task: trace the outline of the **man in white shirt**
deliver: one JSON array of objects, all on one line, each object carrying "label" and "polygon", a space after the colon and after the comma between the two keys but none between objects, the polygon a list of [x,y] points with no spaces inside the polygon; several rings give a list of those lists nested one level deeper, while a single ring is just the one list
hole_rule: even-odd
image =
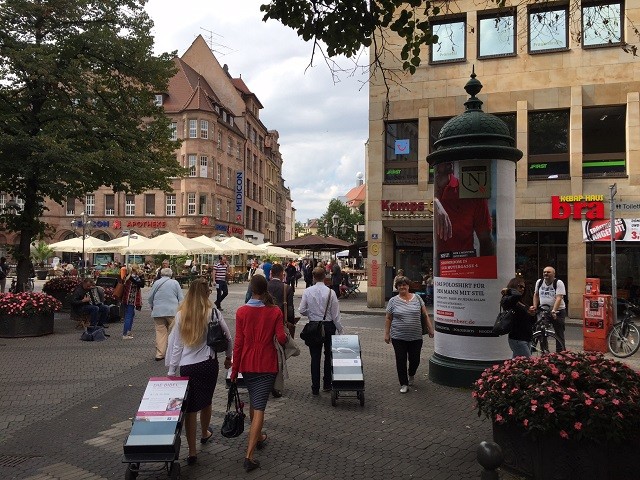
[{"label": "man in white shirt", "polygon": [[562,342],[562,345],[556,345],[557,352],[563,350],[562,346],[565,345],[565,328],[566,306],[564,299],[564,295],[566,295],[566,288],[564,284],[561,280],[555,278],[556,271],[553,267],[548,266],[543,269],[543,278],[536,281],[534,291],[533,304],[530,308],[530,312],[536,312],[539,305],[546,305],[551,308],[552,322],[555,332]]},{"label": "man in white shirt", "polygon": [[316,267],[313,271],[314,286],[304,289],[299,309],[301,315],[307,316],[309,321],[324,321],[324,345],[309,346],[311,358],[312,395],[319,395],[320,379],[320,363],[323,346],[325,355],[324,362],[323,391],[331,391],[331,336],[337,333],[341,335],[344,331],[340,318],[339,304],[335,292],[324,284],[325,270],[321,267]]}]

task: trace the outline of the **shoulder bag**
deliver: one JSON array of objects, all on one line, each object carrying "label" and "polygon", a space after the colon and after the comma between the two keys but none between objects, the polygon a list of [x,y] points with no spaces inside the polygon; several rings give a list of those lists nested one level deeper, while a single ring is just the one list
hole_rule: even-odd
[{"label": "shoulder bag", "polygon": [[[221,428],[221,435],[227,438],[235,438],[242,434],[244,430],[244,422],[246,416],[243,411],[244,403],[240,400],[236,383],[232,382],[229,389],[228,394],[227,410]],[[231,411],[231,405],[235,402],[235,411]]]},{"label": "shoulder bag", "polygon": [[331,291],[330,289],[322,321],[309,321],[304,327],[300,335],[300,337],[308,347],[322,345],[325,337],[324,328],[324,321],[326,317],[331,298]]},{"label": "shoulder bag", "polygon": [[501,336],[507,334],[511,331],[513,322],[514,321],[515,313],[513,309],[505,310],[501,307],[492,330],[493,334]]},{"label": "shoulder bag", "polygon": [[291,321],[288,317],[288,313],[287,290],[287,286],[283,281],[283,311],[284,325],[288,330],[292,339],[295,336],[296,324],[299,318],[294,317]]},{"label": "shoulder bag", "polygon": [[113,295],[116,299],[121,300],[122,297],[124,292],[124,284],[122,280],[118,280],[117,284],[115,286],[113,291]]},{"label": "shoulder bag", "polygon": [[208,324],[207,337],[207,345],[212,348],[215,353],[218,353],[226,351],[228,344],[228,340],[218,319],[217,309],[214,307],[212,310],[211,318]]}]

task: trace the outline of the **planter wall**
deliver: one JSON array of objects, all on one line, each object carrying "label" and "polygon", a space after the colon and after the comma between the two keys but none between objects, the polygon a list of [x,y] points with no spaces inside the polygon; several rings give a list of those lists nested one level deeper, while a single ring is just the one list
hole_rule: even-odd
[{"label": "planter wall", "polygon": [[513,425],[493,423],[493,440],[501,446],[505,458],[502,468],[537,480],[623,480],[638,478],[637,460],[640,456],[640,439],[619,445],[608,443],[599,444],[592,441],[579,441],[571,439],[563,439],[559,436],[526,434],[524,429]]},{"label": "planter wall", "polygon": [[54,313],[44,315],[38,315],[26,317],[13,315],[0,315],[0,337],[7,338],[15,338],[40,336],[54,333]]},{"label": "planter wall", "polygon": [[62,312],[69,312],[71,309],[71,302],[72,294],[64,291],[56,291],[48,294],[52,296],[62,303]]}]

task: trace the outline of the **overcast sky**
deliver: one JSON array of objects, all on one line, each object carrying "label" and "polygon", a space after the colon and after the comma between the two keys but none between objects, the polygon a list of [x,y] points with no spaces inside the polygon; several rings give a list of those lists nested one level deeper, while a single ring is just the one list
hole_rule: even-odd
[{"label": "overcast sky", "polygon": [[[209,42],[220,64],[227,64],[232,77],[241,76],[251,91],[256,94],[264,107],[259,116],[268,129],[278,130],[283,158],[283,178],[290,189],[297,220],[304,222],[308,219],[320,217],[325,211],[331,199],[343,195],[356,184],[356,174],[364,171],[365,145],[368,135],[368,88],[365,77],[360,73],[353,76],[342,74],[339,82],[335,84],[329,69],[320,55],[315,58],[313,68],[306,69],[311,59],[312,45],[299,39],[294,31],[273,20],[263,22],[259,6],[267,0],[239,0],[232,2],[204,0],[185,0],[175,3],[164,0],[150,0],[146,8],[155,24],[156,53],[176,51],[180,57],[200,33]],[[352,64],[346,60],[340,63],[347,68]]]}]

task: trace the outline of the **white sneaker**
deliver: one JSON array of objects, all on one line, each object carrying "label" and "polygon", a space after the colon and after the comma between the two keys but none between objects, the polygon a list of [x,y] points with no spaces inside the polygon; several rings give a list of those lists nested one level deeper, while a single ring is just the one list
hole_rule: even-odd
[{"label": "white sneaker", "polygon": [[409,386],[413,386],[414,384],[414,376],[409,376],[408,379],[408,384]]},{"label": "white sneaker", "polygon": [[402,385],[400,389],[400,393],[407,393],[408,391],[408,386],[406,385]]},{"label": "white sneaker", "polygon": [[123,335],[123,337],[121,338],[126,339],[133,339],[133,336],[129,335]]}]

